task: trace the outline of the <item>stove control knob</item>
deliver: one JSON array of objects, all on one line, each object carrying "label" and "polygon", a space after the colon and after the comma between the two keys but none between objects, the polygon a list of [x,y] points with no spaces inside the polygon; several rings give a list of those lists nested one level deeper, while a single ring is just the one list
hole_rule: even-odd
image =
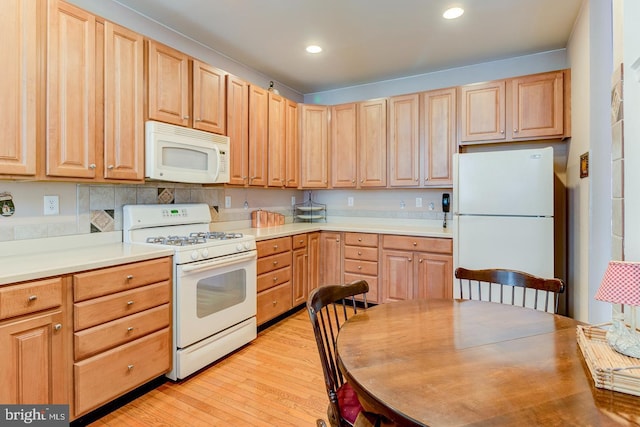
[{"label": "stove control knob", "polygon": [[198,253],[197,251],[193,251],[191,254],[191,259],[193,260],[197,260],[198,258]]},{"label": "stove control knob", "polygon": [[207,248],[203,249],[201,253],[203,258],[205,258],[209,257],[209,252]]},{"label": "stove control knob", "polygon": [[236,250],[238,251],[242,251],[243,249],[243,247],[241,243],[238,243],[236,246]]},{"label": "stove control knob", "polygon": [[251,244],[249,242],[245,242],[244,244],[244,248],[247,250],[250,250],[251,248]]}]

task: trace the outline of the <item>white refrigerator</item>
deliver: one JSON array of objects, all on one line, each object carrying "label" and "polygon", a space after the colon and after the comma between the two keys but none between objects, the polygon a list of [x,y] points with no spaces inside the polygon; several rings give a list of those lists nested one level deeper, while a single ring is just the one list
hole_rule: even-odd
[{"label": "white refrigerator", "polygon": [[470,269],[503,268],[523,271],[543,277],[554,277],[554,196],[553,147],[536,149],[516,149],[505,151],[491,151],[454,154],[453,218],[454,256],[454,268],[463,267]]}]

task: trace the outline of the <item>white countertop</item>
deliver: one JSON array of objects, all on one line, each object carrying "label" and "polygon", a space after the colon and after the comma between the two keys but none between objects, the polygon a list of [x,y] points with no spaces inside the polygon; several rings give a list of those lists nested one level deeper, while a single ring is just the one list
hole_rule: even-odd
[{"label": "white countertop", "polygon": [[117,231],[112,233],[98,233],[42,239],[34,239],[5,242],[0,243],[0,285],[100,268],[172,255],[174,250],[143,244],[138,245],[122,243],[122,233]]}]

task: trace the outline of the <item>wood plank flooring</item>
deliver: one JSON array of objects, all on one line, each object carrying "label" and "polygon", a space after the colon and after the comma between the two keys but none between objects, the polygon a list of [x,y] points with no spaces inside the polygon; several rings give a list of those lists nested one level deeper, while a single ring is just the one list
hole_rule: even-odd
[{"label": "wood plank flooring", "polygon": [[156,426],[225,426],[288,427],[315,426],[318,418],[327,419],[326,412],[328,402],[319,358],[312,328],[306,310],[302,309],[286,319],[260,332],[256,340],[220,361],[180,382],[168,381],[90,424],[95,427],[108,426],[133,426],[137,427]]}]

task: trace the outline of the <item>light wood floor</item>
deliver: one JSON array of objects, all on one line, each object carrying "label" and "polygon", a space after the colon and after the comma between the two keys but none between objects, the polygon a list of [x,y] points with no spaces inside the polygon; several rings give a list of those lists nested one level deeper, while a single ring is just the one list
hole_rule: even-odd
[{"label": "light wood floor", "polygon": [[256,340],[224,359],[180,382],[167,382],[89,425],[96,426],[241,426],[288,427],[314,426],[317,418],[327,419],[326,412],[328,401],[313,332],[306,310],[302,309],[292,316],[260,332]]}]

